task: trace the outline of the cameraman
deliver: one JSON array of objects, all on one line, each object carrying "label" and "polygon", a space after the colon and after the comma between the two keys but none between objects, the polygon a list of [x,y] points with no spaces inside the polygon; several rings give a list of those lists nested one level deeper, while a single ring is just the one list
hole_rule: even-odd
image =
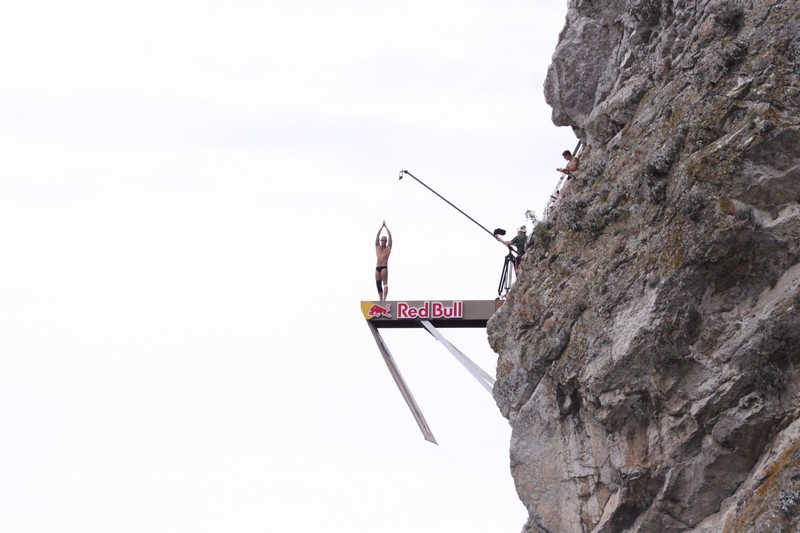
[{"label": "cameraman", "polygon": [[517,236],[510,240],[504,240],[499,237],[499,235],[495,235],[495,237],[498,241],[507,246],[514,246],[516,249],[516,257],[514,258],[515,274],[518,274],[519,265],[521,261],[521,258],[525,252],[526,244],[527,241],[526,226],[522,225],[518,230]]}]

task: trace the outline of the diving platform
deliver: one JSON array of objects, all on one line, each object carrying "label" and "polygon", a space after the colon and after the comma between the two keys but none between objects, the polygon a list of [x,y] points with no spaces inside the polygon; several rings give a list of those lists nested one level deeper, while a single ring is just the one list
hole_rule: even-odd
[{"label": "diving platform", "polygon": [[391,375],[407,404],[425,439],[434,444],[438,444],[434,436],[379,331],[382,328],[424,328],[446,348],[479,383],[491,395],[495,379],[444,338],[437,328],[485,328],[489,320],[503,301],[499,300],[476,300],[470,301],[446,300],[361,302],[361,310]]},{"label": "diving platform", "polygon": [[361,306],[365,319],[376,328],[423,328],[421,321],[426,321],[435,327],[446,328],[468,327],[473,328],[485,328],[489,319],[499,307],[499,302],[492,300],[453,301],[388,301],[382,302],[362,301]]}]

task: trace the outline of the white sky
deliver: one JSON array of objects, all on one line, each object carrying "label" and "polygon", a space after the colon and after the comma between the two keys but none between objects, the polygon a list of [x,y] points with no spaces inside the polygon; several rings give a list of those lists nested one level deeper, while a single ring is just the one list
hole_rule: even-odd
[{"label": "white sky", "polygon": [[[367,1],[9,1],[3,2],[0,36],[0,245],[0,532],[45,532],[517,532],[527,515],[515,492],[508,463],[509,427],[484,389],[423,329],[383,333],[440,446],[424,441],[393,382],[360,313],[359,301],[375,298],[373,242],[383,218],[396,239],[390,266],[390,299],[494,299],[506,250],[476,225],[409,178],[398,181],[398,170],[407,169],[489,229],[521,225],[527,208],[540,213],[558,178],[561,151],[577,143],[570,130],[553,126],[542,93],[543,80],[566,13],[566,2],[413,0],[399,3]],[[441,330],[448,339],[493,375],[496,361],[482,330]]]}]

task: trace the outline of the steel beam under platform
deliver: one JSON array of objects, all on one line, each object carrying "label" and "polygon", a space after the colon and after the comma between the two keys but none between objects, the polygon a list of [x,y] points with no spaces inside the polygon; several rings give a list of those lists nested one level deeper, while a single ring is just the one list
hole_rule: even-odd
[{"label": "steel beam under platform", "polygon": [[361,309],[378,346],[380,352],[396,384],[407,404],[425,439],[433,443],[438,444],[390,352],[378,329],[383,328],[424,328],[442,344],[470,373],[491,395],[495,380],[475,363],[443,337],[436,327],[474,327],[485,328],[489,319],[501,304],[501,299],[487,301],[393,301],[383,302],[361,301]]},{"label": "steel beam under platform", "polygon": [[376,328],[370,322],[369,326],[390,373],[408,406],[425,439],[435,444],[438,444],[428,425],[411,392],[401,374],[385,342]]}]

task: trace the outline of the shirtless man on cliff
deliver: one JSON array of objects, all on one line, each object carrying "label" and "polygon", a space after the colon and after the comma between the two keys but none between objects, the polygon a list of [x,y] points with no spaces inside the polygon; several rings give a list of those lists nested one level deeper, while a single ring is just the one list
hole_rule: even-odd
[{"label": "shirtless man on cliff", "polygon": [[570,150],[565,150],[562,154],[563,158],[568,161],[567,165],[563,168],[557,168],[556,170],[563,173],[568,175],[568,179],[572,177],[571,174],[578,169],[580,163],[579,159],[575,156],[571,154]]},{"label": "shirtless man on cliff", "polygon": [[[388,261],[392,248],[392,236],[390,231],[383,220],[382,225],[377,234],[375,242],[377,261],[375,272],[376,287],[381,301],[385,301],[388,294]],[[381,237],[381,232],[385,227],[388,236]]]}]

